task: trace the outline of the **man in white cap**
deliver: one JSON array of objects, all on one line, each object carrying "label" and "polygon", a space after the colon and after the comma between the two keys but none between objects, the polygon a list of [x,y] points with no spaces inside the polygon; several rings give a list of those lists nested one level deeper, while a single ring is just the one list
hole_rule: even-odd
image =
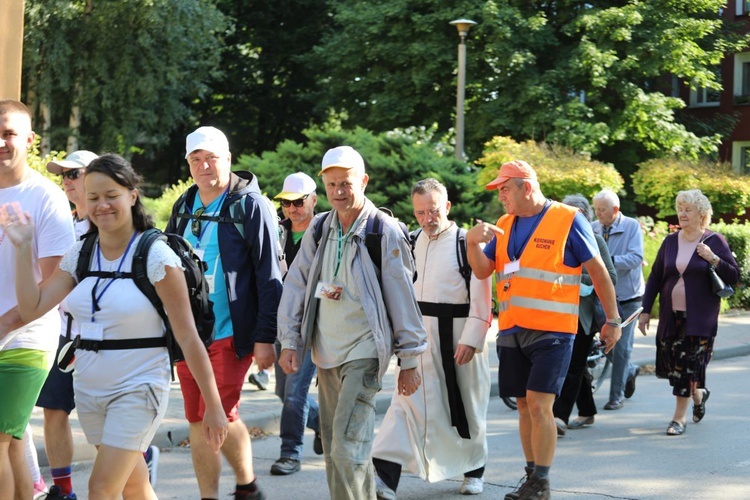
[{"label": "man in white cap", "polygon": [[[69,415],[75,407],[72,371],[64,372],[53,366],[50,371],[35,405],[44,409],[44,442],[54,485],[50,487],[47,498],[54,499],[76,499],[72,484],[72,462],[74,450],[72,434],[69,422]],[[74,205],[73,219],[76,241],[89,230],[83,180],[85,171],[91,161],[99,157],[94,153],[83,149],[69,154],[63,159],[48,162],[46,167],[49,172],[61,176],[62,187],[69,201]],[[65,301],[60,305],[61,325],[58,351],[69,340],[76,337],[78,330],[67,310]]]},{"label": "man in white cap", "polygon": [[[290,475],[300,470],[305,427],[309,428],[315,432],[314,447],[315,454],[322,454],[322,444],[320,436],[318,401],[308,395],[310,384],[317,371],[308,350],[298,372],[286,375],[277,363],[275,367],[276,385],[276,393],[283,403],[279,430],[281,441],[280,457],[271,467],[271,475]],[[281,223],[281,244],[284,254],[282,261],[282,271],[285,275],[288,267],[293,261],[300,247],[302,238],[309,227],[314,215],[317,198],[315,181],[302,171],[286,176],[281,192],[274,197],[280,201],[285,218]]]},{"label": "man in white cap", "polygon": [[[363,159],[359,153],[349,146],[341,146],[327,151],[323,158],[321,173],[332,211],[316,216],[312,223],[316,231],[308,231],[303,238],[300,249],[287,274],[278,316],[279,334],[282,350],[279,364],[286,373],[297,373],[308,348],[312,350],[312,359],[318,368],[320,423],[330,497],[337,500],[375,499],[374,469],[371,460],[375,416],[374,401],[393,352],[398,356],[401,369],[398,379],[399,393],[412,395],[422,382],[417,369],[418,357],[426,348],[426,334],[417,305],[412,282],[414,265],[410,245],[394,218],[375,214],[379,210],[364,196],[368,180]],[[368,218],[378,216],[383,223],[380,237],[381,263],[373,262],[365,242]],[[315,239],[319,221],[321,241]]]},{"label": "man in white cap", "polygon": [[[229,432],[221,449],[236,476],[235,499],[260,499],[265,498],[256,483],[253,469],[251,444],[247,428],[238,413],[240,395],[246,374],[254,358],[259,369],[271,368],[276,358],[276,314],[282,287],[278,261],[276,220],[259,188],[257,178],[250,172],[231,172],[231,155],[227,138],[221,131],[213,127],[200,127],[186,137],[186,156],[194,184],[176,201],[166,231],[182,235],[190,242],[206,264],[216,322],[213,342],[208,351],[229,423]],[[177,371],[185,403],[185,413],[190,425],[191,453],[202,499],[218,499],[222,457],[213,453],[202,436],[201,424],[204,408],[199,389],[185,362],[178,362]]]},{"label": "man in white cap", "polygon": [[553,413],[553,404],[566,376],[577,326],[581,267],[585,266],[609,319],[600,334],[608,352],[613,348],[621,333],[614,288],[599,253],[590,224],[578,209],[547,200],[541,191],[536,173],[526,161],[516,160],[502,164],[498,177],[485,187],[489,190],[498,189],[498,198],[507,211],[495,225],[481,222],[467,233],[468,258],[474,274],[481,280],[496,272],[499,313],[497,347],[500,360],[500,395],[518,398],[519,432],[526,461],[526,479],[519,489],[505,496],[505,500],[526,499],[545,500],[550,498],[549,472],[554,456],[557,434]]}]

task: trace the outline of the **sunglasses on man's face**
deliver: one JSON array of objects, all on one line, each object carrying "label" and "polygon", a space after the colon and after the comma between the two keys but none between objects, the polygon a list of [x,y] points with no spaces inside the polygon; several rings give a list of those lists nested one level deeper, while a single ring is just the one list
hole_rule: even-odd
[{"label": "sunglasses on man's face", "polygon": [[74,179],[76,179],[84,173],[84,169],[71,169],[73,170],[62,171],[60,175],[61,175],[62,179],[76,180]]},{"label": "sunglasses on man's face", "polygon": [[304,206],[305,199],[306,200],[309,196],[309,194],[303,197],[296,200],[287,200],[283,199],[282,198],[281,203],[283,207],[288,208],[292,205],[294,205],[294,207],[300,208]]},{"label": "sunglasses on man's face", "polygon": [[191,227],[192,234],[197,238],[201,237],[202,228],[201,221],[199,218],[204,212],[206,208],[201,206],[200,208],[196,209],[192,216],[196,217],[192,220]]}]

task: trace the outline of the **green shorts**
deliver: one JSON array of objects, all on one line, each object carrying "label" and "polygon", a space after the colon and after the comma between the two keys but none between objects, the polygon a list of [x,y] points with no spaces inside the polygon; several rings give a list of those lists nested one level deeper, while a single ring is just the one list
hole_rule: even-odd
[{"label": "green shorts", "polygon": [[7,434],[17,439],[22,439],[26,427],[30,419],[33,408],[49,371],[50,355],[43,351],[28,349],[12,349],[5,351],[0,351],[0,385],[3,389],[3,400],[0,406],[0,433]]}]

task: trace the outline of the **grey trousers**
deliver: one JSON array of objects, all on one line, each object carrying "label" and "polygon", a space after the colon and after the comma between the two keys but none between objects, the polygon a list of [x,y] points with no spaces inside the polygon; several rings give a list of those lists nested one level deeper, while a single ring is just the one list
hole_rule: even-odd
[{"label": "grey trousers", "polygon": [[320,426],[325,454],[326,474],[331,500],[368,500],[376,498],[374,483],[374,468],[372,464],[371,455],[375,421],[375,395],[382,389],[378,374],[379,365],[377,359],[360,359],[348,362],[338,367],[327,369],[318,369],[318,389]]}]

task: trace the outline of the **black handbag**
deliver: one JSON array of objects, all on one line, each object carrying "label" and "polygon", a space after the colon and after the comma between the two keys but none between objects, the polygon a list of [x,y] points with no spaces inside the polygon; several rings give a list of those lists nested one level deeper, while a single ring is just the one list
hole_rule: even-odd
[{"label": "black handbag", "polygon": [[711,265],[709,267],[710,278],[713,292],[717,295],[722,298],[726,298],[731,296],[734,292],[733,288],[725,283],[718,275],[716,271],[715,266]]}]

